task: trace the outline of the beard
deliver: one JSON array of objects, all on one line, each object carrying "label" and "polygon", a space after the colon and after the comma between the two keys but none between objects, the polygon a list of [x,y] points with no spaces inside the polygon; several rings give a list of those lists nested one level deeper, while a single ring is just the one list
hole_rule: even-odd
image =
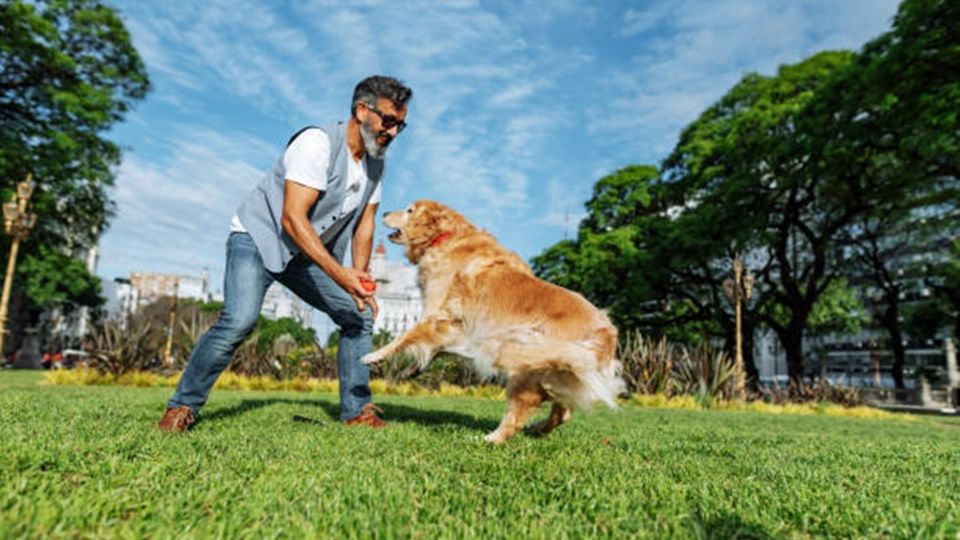
[{"label": "beard", "polygon": [[[372,157],[376,159],[383,159],[392,138],[384,132],[377,133],[370,127],[369,122],[363,122],[360,127],[360,133],[364,144],[365,152]],[[378,141],[385,139],[383,143]]]}]

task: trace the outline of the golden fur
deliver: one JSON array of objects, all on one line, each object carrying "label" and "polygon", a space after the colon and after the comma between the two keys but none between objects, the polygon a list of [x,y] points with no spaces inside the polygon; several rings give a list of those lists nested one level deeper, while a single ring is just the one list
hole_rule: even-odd
[{"label": "golden fur", "polygon": [[363,363],[375,363],[403,350],[412,350],[424,364],[441,349],[471,357],[481,373],[503,372],[507,377],[508,408],[498,428],[484,438],[489,442],[502,443],[516,433],[546,400],[554,402],[550,417],[531,428],[544,435],[568,420],[574,407],[584,407],[599,400],[614,408],[616,395],[624,389],[619,373],[620,364],[614,358],[618,334],[605,313],[574,292],[538,279],[520,257],[498,244],[494,237],[470,224],[462,215],[437,202],[421,200],[402,211],[387,213],[383,223],[395,230],[388,239],[404,246],[407,258],[419,267],[419,278],[424,300],[422,318],[417,325],[382,348],[363,357]]}]

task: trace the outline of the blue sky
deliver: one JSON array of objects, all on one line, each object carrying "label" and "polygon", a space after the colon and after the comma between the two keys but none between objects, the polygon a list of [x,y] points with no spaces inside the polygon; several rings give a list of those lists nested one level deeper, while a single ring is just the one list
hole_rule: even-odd
[{"label": "blue sky", "polygon": [[[106,278],[123,277],[136,270],[197,275],[207,267],[215,290],[221,289],[228,222],[236,207],[273,163],[288,137],[300,127],[346,118],[355,82],[370,74],[395,75],[414,89],[406,131],[390,147],[381,210],[397,209],[419,198],[437,199],[457,209],[527,259],[575,231],[595,180],[631,163],[660,163],[675,143],[680,130],[748,72],[773,73],[779,64],[795,62],[824,49],[855,49],[888,28],[898,2],[891,0],[686,0],[627,2],[525,1],[481,2],[224,0],[151,2],[132,0],[111,3],[121,12],[153,81],[153,91],[108,136],[126,149],[113,193],[119,212],[101,240],[98,274]],[[400,251],[390,247],[390,257],[400,258]]]}]

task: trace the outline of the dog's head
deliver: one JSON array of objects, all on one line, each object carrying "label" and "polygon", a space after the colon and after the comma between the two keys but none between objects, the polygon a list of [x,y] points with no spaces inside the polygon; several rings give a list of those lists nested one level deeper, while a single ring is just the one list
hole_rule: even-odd
[{"label": "dog's head", "polygon": [[406,209],[385,213],[384,224],[394,230],[388,237],[390,241],[404,246],[406,256],[412,263],[417,264],[426,251],[449,237],[464,233],[474,229],[463,216],[443,204],[428,200],[420,200],[410,204]]}]

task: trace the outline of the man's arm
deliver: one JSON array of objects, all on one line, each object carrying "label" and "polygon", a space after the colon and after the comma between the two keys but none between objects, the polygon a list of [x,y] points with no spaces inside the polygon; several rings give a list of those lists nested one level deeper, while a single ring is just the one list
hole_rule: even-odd
[{"label": "man's arm", "polygon": [[[375,203],[367,205],[354,233],[352,240],[352,257],[354,269],[363,272],[367,275],[369,262],[371,254],[375,227],[376,214],[379,204]],[[371,306],[373,319],[377,318],[379,308],[374,296],[368,292],[368,296],[361,301]]]},{"label": "man's arm", "polygon": [[[361,284],[360,279],[371,279],[366,272],[342,266],[327,250],[311,225],[308,218],[309,212],[322,192],[287,179],[284,185],[284,202],[281,223],[284,230],[305,255],[316,264],[345,290],[354,297],[365,298],[370,295]],[[363,303],[358,300],[358,307],[362,310]],[[369,248],[366,259],[369,260]]]},{"label": "man's arm", "polygon": [[354,233],[352,241],[352,255],[353,265],[356,270],[367,271],[372,250],[375,226],[376,214],[379,204],[377,203],[367,204]]}]

